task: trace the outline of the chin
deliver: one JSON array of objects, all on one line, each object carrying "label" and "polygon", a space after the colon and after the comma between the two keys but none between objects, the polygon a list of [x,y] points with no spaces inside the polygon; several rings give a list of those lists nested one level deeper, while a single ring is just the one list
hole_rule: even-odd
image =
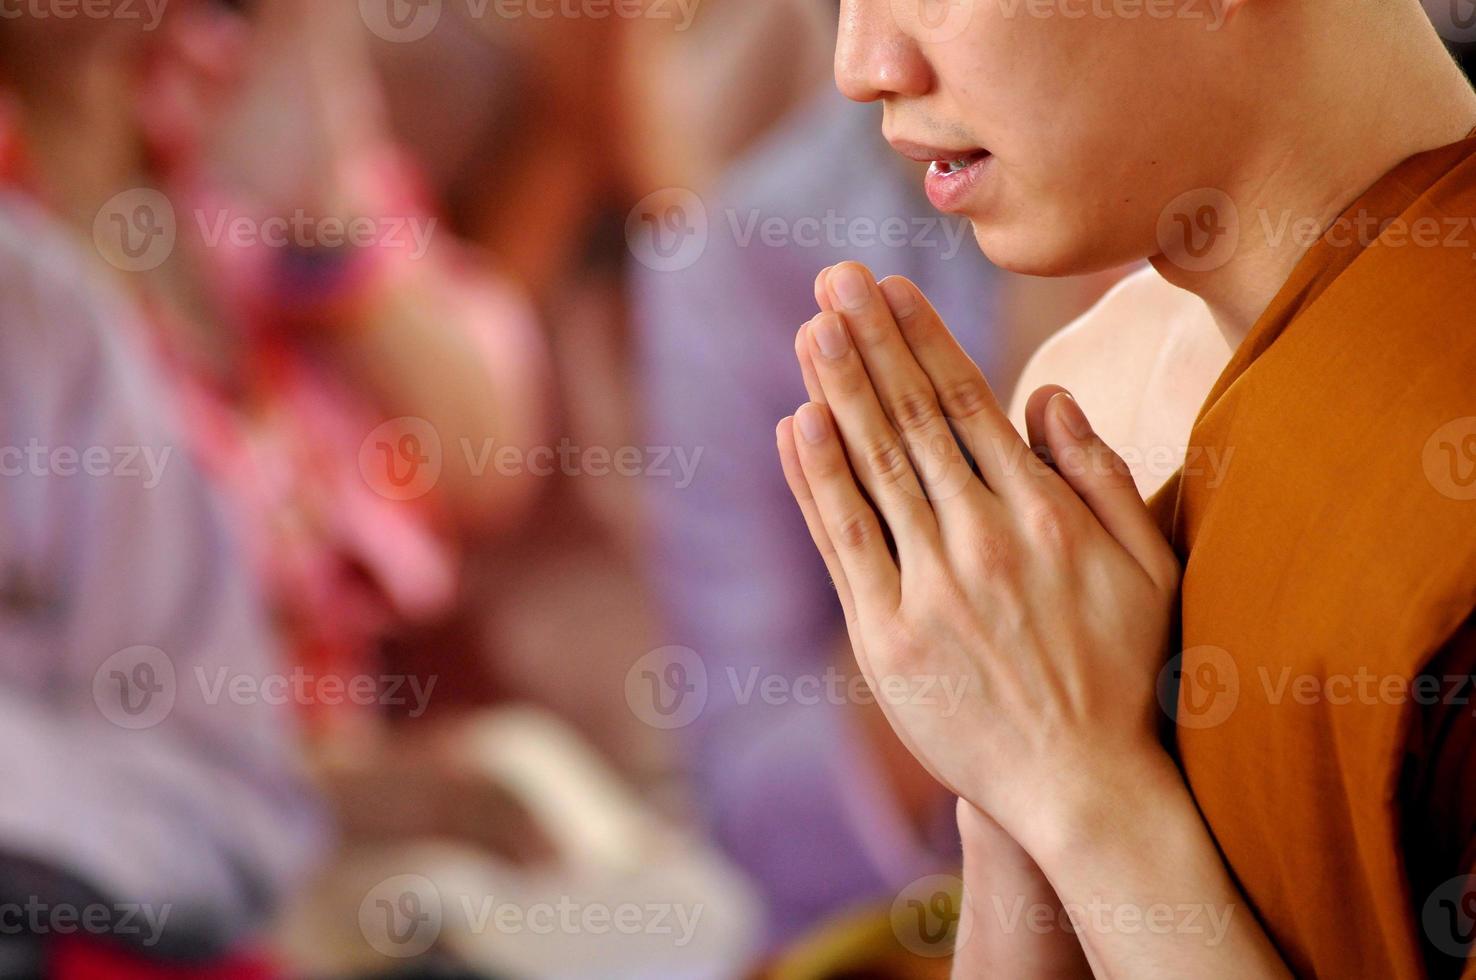
[{"label": "chin", "polygon": [[974,219],[972,223],[975,238],[985,256],[997,267],[1008,272],[1037,277],[1065,277],[1090,274],[1121,265],[1143,256],[1118,256],[1115,251],[1101,247],[1107,236],[1077,237],[1056,231],[1036,220],[1007,223]]},{"label": "chin", "polygon": [[1017,274],[1042,277],[1058,277],[1074,275],[1084,270],[1079,267],[1080,258],[1067,242],[1047,233],[1037,223],[1003,224],[998,222],[973,220],[974,237],[985,256],[998,268]]}]

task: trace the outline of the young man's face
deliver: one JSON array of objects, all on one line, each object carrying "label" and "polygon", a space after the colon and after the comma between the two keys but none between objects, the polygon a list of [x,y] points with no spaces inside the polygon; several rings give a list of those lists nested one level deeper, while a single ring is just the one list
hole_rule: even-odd
[{"label": "young man's face", "polygon": [[963,166],[931,166],[927,179],[929,195],[940,209],[969,217],[984,253],[1002,267],[1033,274],[1070,274],[1090,271],[1157,254],[1158,220],[1168,203],[1185,192],[1220,186],[1229,152],[1243,135],[1216,121],[1252,115],[1233,111],[1235,101],[1254,98],[1254,87],[1231,75],[1241,43],[1224,19],[1227,0],[842,0],[836,59],[836,83],[849,98],[885,103],[885,135],[902,153],[920,159],[951,156]]}]

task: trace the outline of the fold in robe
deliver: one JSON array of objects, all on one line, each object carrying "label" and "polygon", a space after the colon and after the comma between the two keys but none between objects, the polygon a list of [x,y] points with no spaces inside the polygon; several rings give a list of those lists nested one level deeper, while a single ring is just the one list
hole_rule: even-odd
[{"label": "fold in robe", "polygon": [[[1476,630],[1467,625],[1476,600],[1476,144],[1470,139],[1410,158],[1377,182],[1308,253],[1234,355],[1197,417],[1185,466],[1149,503],[1185,563],[1178,643],[1177,748],[1188,783],[1250,907],[1233,914],[1256,914],[1297,975],[1331,977],[1475,976],[1462,944],[1476,934],[1476,896],[1463,895],[1476,821],[1476,690],[1471,689]],[[1394,223],[1359,240],[1356,219]]]}]

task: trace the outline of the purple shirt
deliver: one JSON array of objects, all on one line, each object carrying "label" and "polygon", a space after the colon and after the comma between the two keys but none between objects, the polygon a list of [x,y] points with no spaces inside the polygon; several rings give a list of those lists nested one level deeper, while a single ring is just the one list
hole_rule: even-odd
[{"label": "purple shirt", "polygon": [[158,948],[218,949],[258,926],[277,898],[307,871],[325,843],[321,815],[298,769],[292,708],[234,696],[218,684],[222,676],[260,679],[282,670],[261,601],[228,535],[216,503],[169,421],[162,383],[135,342],[142,336],[134,305],[60,229],[20,198],[0,196],[0,746],[0,784],[0,889],[27,878],[21,869],[43,867],[78,884],[101,902],[136,903],[166,915]]}]

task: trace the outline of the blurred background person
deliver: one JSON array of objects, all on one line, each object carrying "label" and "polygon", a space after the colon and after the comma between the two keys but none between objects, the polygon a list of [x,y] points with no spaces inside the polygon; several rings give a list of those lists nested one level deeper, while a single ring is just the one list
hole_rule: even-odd
[{"label": "blurred background person", "polygon": [[[0,725],[3,729],[5,801],[0,807],[0,977],[204,976],[253,977],[271,973],[261,936],[277,907],[315,868],[326,848],[325,822],[302,769],[292,707],[224,696],[196,678],[262,678],[285,669],[257,586],[242,560],[219,500],[184,448],[174,403],[144,347],[140,311],[57,221],[11,190],[0,189],[0,632]],[[94,43],[129,45],[134,38],[108,37]],[[15,133],[0,123],[0,146]]]},{"label": "blurred background person", "polygon": [[[449,608],[455,599],[460,547],[524,514],[532,484],[528,478],[485,479],[473,468],[481,444],[527,446],[540,438],[543,356],[531,309],[514,289],[437,228],[414,166],[387,137],[357,13],[339,5],[263,0],[247,19],[230,6],[205,0],[176,8],[145,43],[106,47],[95,19],[62,30],[54,17],[8,22],[4,64],[20,135],[12,181],[86,233],[148,307],[149,343],[177,393],[192,451],[230,502],[294,666],[316,677],[382,677],[393,638]],[[303,707],[313,728],[316,766],[350,837],[446,832],[505,848],[529,842],[498,793],[478,789],[439,738],[385,741],[379,704],[365,710],[310,697]],[[475,701],[486,671],[454,645],[419,682],[420,691],[443,675],[442,701]],[[139,219],[169,222],[177,244],[152,260],[134,261],[129,249]],[[393,468],[418,464],[398,454],[408,438],[436,457],[434,486],[397,488]],[[353,221],[369,231],[364,243],[337,244],[333,232]],[[137,210],[151,187],[166,193],[156,210]],[[386,806],[414,785],[415,806]],[[269,236],[294,221],[284,241]]]}]

